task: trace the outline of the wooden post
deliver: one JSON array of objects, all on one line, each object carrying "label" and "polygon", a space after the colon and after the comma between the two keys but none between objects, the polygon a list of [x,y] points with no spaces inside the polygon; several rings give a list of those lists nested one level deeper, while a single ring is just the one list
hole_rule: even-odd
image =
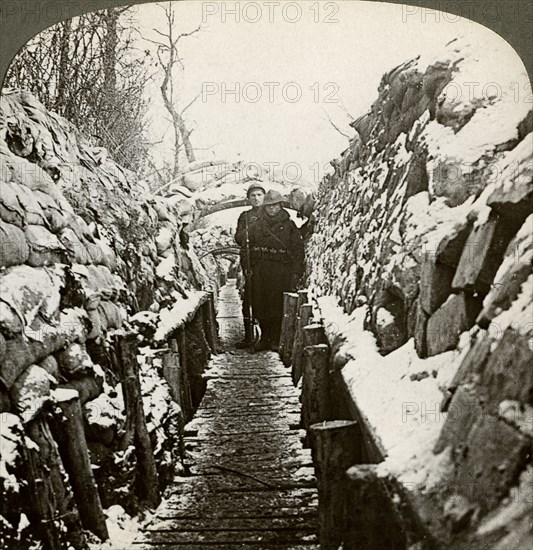
[{"label": "wooden post", "polygon": [[294,342],[294,337],[298,303],[298,293],[287,293],[286,305],[286,309],[284,312],[284,320],[285,318],[283,340],[284,344],[283,349],[280,354],[282,361],[285,366],[290,366],[290,362],[292,355],[292,349]]},{"label": "wooden post", "polygon": [[309,346],[328,343],[327,339],[323,325],[316,323],[310,325],[304,326],[303,331],[303,346],[304,348]]},{"label": "wooden post", "polygon": [[313,443],[312,452],[317,479],[318,494],[319,530],[319,541],[321,550],[337,550],[344,539],[346,511],[346,470],[351,466],[359,462],[362,455],[362,444],[359,427],[355,421],[337,420],[312,425],[311,430]]},{"label": "wooden post", "polygon": [[384,484],[376,475],[376,464],[365,464],[350,467],[346,473],[346,512],[345,521],[344,550],[369,550],[396,549],[401,550],[407,548],[407,542],[400,516],[393,503],[387,494]]},{"label": "wooden post", "polygon": [[[306,347],[304,351],[305,356],[302,389],[302,406],[301,411],[302,427],[308,430],[312,424],[315,424],[329,419],[329,349],[327,345],[322,344]],[[307,437],[307,444],[310,439]]]},{"label": "wooden post", "polygon": [[295,340],[292,353],[291,370],[291,377],[294,385],[296,386],[301,378],[304,360],[303,353],[303,328],[309,324],[312,316],[312,304],[305,304],[301,306],[297,322],[297,326]]},{"label": "wooden post", "polygon": [[177,341],[171,338],[168,342],[169,349],[164,352],[161,358],[164,378],[169,385],[171,397],[182,408],[181,391],[182,393],[181,382],[181,372]]},{"label": "wooden post", "polygon": [[216,314],[214,306],[214,293],[210,292],[207,301],[202,305],[203,313],[204,330],[206,338],[212,353],[216,354],[218,350],[218,334],[216,318]]},{"label": "wooden post", "polygon": [[25,458],[28,465],[27,474],[28,485],[27,490],[28,505],[31,510],[30,521],[39,526],[39,534],[45,550],[59,550],[68,547],[84,550],[88,550],[88,544],[84,533],[75,501],[69,486],[64,483],[64,473],[57,447],[46,420],[38,418],[26,423],[25,430],[28,437],[38,446],[38,450],[30,446],[24,446],[24,452]]},{"label": "wooden post", "polygon": [[155,507],[160,501],[160,497],[158,475],[145,417],[140,386],[136,338],[133,333],[117,336],[115,342],[116,354],[122,376],[121,378],[126,416],[125,429],[126,433],[120,446],[123,450],[133,443],[136,451],[139,486],[139,498],[147,503],[151,507]]},{"label": "wooden post", "polygon": [[177,332],[177,341],[179,353],[180,370],[181,378],[181,405],[185,421],[187,422],[191,420],[194,412],[193,407],[191,389],[189,379],[189,375],[187,367],[187,344],[185,328],[180,328]]},{"label": "wooden post", "polygon": [[308,303],[308,294],[307,290],[300,290],[298,292],[297,290],[298,297],[297,310],[299,313],[301,306]]},{"label": "wooden post", "polygon": [[102,540],[107,540],[109,537],[105,519],[98,492],[98,488],[93,474],[85,437],[82,411],[78,395],[75,390],[58,390],[56,398],[57,404],[62,413],[60,417],[55,418],[52,424],[52,428],[66,472],[73,490],[83,527],[97,535]]}]

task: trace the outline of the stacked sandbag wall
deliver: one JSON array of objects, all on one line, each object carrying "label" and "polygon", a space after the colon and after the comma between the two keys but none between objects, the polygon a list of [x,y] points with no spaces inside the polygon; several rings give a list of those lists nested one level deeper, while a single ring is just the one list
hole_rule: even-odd
[{"label": "stacked sandbag wall", "polygon": [[[183,233],[185,220],[171,202],[151,194],[141,180],[110,159],[105,149],[93,146],[69,122],[46,109],[26,92],[5,93],[0,100],[0,237],[0,412],[2,416],[2,451],[10,440],[10,452],[3,453],[0,474],[2,484],[0,545],[24,548],[43,533],[33,520],[27,475],[35,446],[35,434],[56,417],[58,396],[78,399],[83,413],[84,431],[103,506],[119,503],[132,513],[140,506],[135,494],[135,452],[131,446],[124,448],[122,439],[129,420],[125,414],[121,375],[117,370],[116,342],[138,331],[130,316],[146,310],[156,327],[160,312],[171,307],[177,296],[183,298],[200,289],[215,290]],[[147,368],[140,354],[139,370],[148,430],[158,468],[168,482],[175,462],[175,428],[182,411],[169,397],[170,391],[160,369]],[[165,343],[137,337],[147,347],[165,347]],[[203,348],[204,363],[210,351],[206,343]],[[50,437],[46,446],[55,457]]]},{"label": "stacked sandbag wall", "polygon": [[513,548],[511,541],[527,541],[528,504],[509,500],[514,491],[530,495],[533,398],[532,248],[533,244],[533,118],[530,103],[512,93],[513,85],[527,90],[530,83],[522,63],[508,45],[494,37],[480,44],[469,38],[454,40],[433,60],[414,59],[384,74],[371,110],[351,124],[357,133],[341,156],[332,163],[335,172],[321,181],[313,218],[314,232],[307,247],[308,277],[312,297],[333,295],[348,315],[363,305],[368,309],[365,327],[374,334],[380,353],[385,356],[412,340],[421,359],[457,349],[460,367],[443,388],[443,403],[422,405],[443,415],[442,430],[433,453],[451,453],[451,474],[446,474],[420,508],[438,540],[455,548],[468,548],[483,537],[469,539],[462,534],[499,506],[515,505],[508,513],[507,532],[499,531],[497,521],[482,534],[498,548]]}]

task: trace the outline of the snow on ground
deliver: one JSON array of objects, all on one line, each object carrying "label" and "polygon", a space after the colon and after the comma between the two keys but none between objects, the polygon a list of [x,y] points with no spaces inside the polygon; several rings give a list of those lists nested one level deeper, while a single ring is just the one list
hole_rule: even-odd
[{"label": "snow on ground", "polygon": [[334,297],[328,296],[317,299],[318,306],[329,340],[340,337],[344,342],[338,353],[348,360],[342,371],[343,376],[355,402],[367,425],[375,435],[386,456],[385,460],[378,468],[381,475],[392,474],[408,487],[427,491],[446,474],[451,465],[447,451],[435,456],[432,451],[447,415],[439,410],[443,395],[441,388],[446,388],[459,366],[467,347],[464,334],[459,347],[460,351],[451,351],[425,359],[419,358],[414,348],[413,339],[386,356],[379,354],[375,339],[372,333],[363,329],[367,306],[359,307],[350,315],[345,314]]},{"label": "snow on ground", "polygon": [[147,524],[152,520],[152,513],[146,512],[143,518],[129,516],[120,505],[114,505],[104,510],[109,536],[109,540],[102,543],[93,538],[94,542],[89,541],[89,548],[92,550],[124,550],[133,547],[133,542],[142,527]]}]

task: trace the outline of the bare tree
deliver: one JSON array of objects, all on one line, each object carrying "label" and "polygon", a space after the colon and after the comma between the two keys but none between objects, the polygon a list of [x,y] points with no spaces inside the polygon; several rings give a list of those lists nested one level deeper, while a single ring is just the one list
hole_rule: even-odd
[{"label": "bare tree", "polygon": [[163,71],[163,75],[160,87],[163,103],[171,118],[174,136],[174,143],[173,176],[177,177],[180,172],[180,152],[183,147],[188,162],[192,162],[196,159],[190,136],[193,130],[188,127],[184,114],[198,98],[199,94],[182,108],[178,109],[176,67],[184,71],[184,66],[179,54],[178,45],[183,38],[189,37],[200,31],[200,25],[190,32],[177,33],[175,27],[175,14],[170,1],[167,6],[162,6],[165,13],[167,26],[164,33],[157,29],[152,30],[161,37],[161,40],[146,39],[157,46],[157,55],[159,63]]}]

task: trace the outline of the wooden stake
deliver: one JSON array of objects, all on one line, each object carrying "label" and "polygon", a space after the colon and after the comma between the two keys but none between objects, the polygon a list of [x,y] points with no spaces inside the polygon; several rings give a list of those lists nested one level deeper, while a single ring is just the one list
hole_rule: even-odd
[{"label": "wooden stake", "polygon": [[[180,367],[179,354],[173,351],[169,340],[169,345],[170,349],[163,354],[161,360],[162,360],[163,376],[169,386],[171,397],[182,408],[181,395],[182,390],[181,385],[181,371]],[[177,344],[175,340],[170,340],[174,342]]]},{"label": "wooden stake", "polygon": [[133,443],[136,451],[139,485],[139,498],[147,503],[151,507],[155,507],[160,501],[158,475],[145,417],[139,378],[139,368],[137,360],[137,346],[135,334],[129,333],[117,337],[115,341],[116,355],[120,366],[122,387],[126,412],[125,435],[121,443],[121,448],[124,449]]},{"label": "wooden stake", "polygon": [[376,474],[376,464],[363,464],[348,468],[346,475],[346,509],[344,545],[344,550],[381,550],[385,548],[401,550],[407,548],[407,543],[400,517],[392,501],[387,494],[385,486]]},{"label": "wooden stake", "polygon": [[311,425],[329,419],[329,378],[328,374],[329,364],[329,350],[327,345],[322,344],[306,347],[304,351],[305,356],[304,365],[302,389],[302,407],[301,411],[302,425],[307,431]]},{"label": "wooden stake", "polygon": [[284,311],[284,317],[285,321],[284,326],[284,333],[283,338],[284,344],[283,349],[280,354],[282,361],[285,366],[290,366],[290,363],[292,355],[292,350],[294,342],[295,329],[298,307],[298,294],[294,293],[287,293],[286,307],[286,311]]},{"label": "wooden stake", "polygon": [[97,535],[103,541],[109,538],[105,519],[98,492],[98,488],[93,474],[85,437],[82,411],[77,391],[72,390],[62,390],[56,398],[57,404],[63,415],[54,419],[52,426],[53,431],[65,469],[68,475],[73,490],[83,527]]},{"label": "wooden stake", "polygon": [[29,520],[40,526],[39,533],[45,550],[58,550],[70,546],[77,549],[88,550],[88,544],[84,533],[76,504],[73,495],[68,486],[64,482],[65,477],[57,447],[46,420],[38,418],[29,422],[25,427],[26,434],[38,446],[38,450],[25,446],[24,453],[28,468],[27,472],[28,486],[27,502],[31,511]]},{"label": "wooden stake", "polygon": [[318,485],[319,537],[321,550],[337,550],[344,539],[346,511],[346,480],[345,473],[348,468],[360,461],[362,454],[362,442],[358,424],[353,421],[338,420],[311,425],[312,442],[312,452]]},{"label": "wooden stake", "polygon": [[185,329],[180,327],[177,332],[177,338],[179,354],[181,381],[181,399],[182,409],[185,421],[186,422],[190,421],[194,414],[192,398],[187,362],[187,343]]},{"label": "wooden stake", "polygon": [[294,344],[292,353],[291,370],[291,375],[293,383],[296,386],[301,377],[302,373],[304,360],[303,351],[303,328],[310,323],[312,315],[312,304],[303,304],[300,308],[298,317]]},{"label": "wooden stake", "polygon": [[206,339],[213,354],[216,354],[218,350],[218,334],[215,309],[214,304],[214,296],[213,292],[209,292],[209,297],[202,306],[204,329]]}]

